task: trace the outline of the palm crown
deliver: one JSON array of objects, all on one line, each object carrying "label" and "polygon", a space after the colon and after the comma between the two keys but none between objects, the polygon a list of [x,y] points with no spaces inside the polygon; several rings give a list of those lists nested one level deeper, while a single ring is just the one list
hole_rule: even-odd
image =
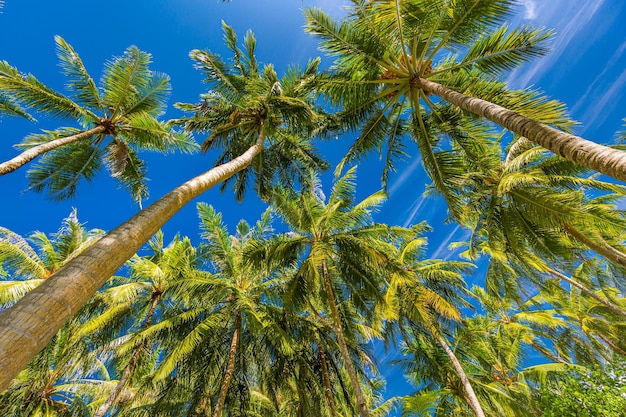
[{"label": "palm crown", "polygon": [[[99,88],[88,72],[78,54],[63,38],[56,36],[57,52],[64,73],[68,79],[67,89],[72,93],[69,97],[51,89],[29,74],[24,75],[6,62],[0,62],[0,91],[10,96],[15,103],[51,116],[75,121],[80,127],[64,127],[28,136],[18,147],[32,149],[29,159],[9,169],[15,169],[42,153],[38,149],[45,145],[44,155],[27,174],[33,190],[40,192],[46,190],[53,199],[63,199],[73,196],[80,178],[91,180],[105,164],[108,168],[112,177],[116,178],[129,190],[136,201],[147,198],[148,192],[145,182],[146,169],[144,162],[138,157],[137,150],[142,149],[164,152],[179,150],[190,152],[196,148],[195,142],[186,134],[170,129],[156,118],[163,113],[170,90],[170,83],[167,75],[151,71],[149,67],[151,56],[134,46],[129,47],[123,56],[115,58],[107,63]],[[55,142],[69,137],[78,139],[57,147]]]},{"label": "palm crown", "polygon": [[222,149],[216,164],[221,164],[234,158],[256,143],[265,144],[261,156],[256,158],[251,165],[236,175],[234,187],[238,200],[242,199],[251,174],[256,174],[255,187],[262,197],[267,198],[271,181],[278,176],[283,183],[289,184],[302,179],[302,173],[312,169],[323,169],[327,166],[314,151],[310,138],[322,130],[324,125],[322,112],[314,106],[313,86],[317,83],[317,72],[320,59],[310,60],[303,70],[295,67],[289,68],[283,77],[279,78],[272,65],[260,66],[255,55],[256,41],[252,33],[248,32],[243,40],[245,51],[238,47],[236,34],[232,28],[223,23],[225,43],[233,55],[234,67],[230,68],[218,54],[209,51],[193,50],[190,54],[197,68],[205,74],[207,83],[211,86],[211,92],[203,95],[201,104],[176,104],[181,109],[194,112],[194,116],[178,119],[174,124],[183,124],[187,130],[210,134],[202,144],[202,150]]}]

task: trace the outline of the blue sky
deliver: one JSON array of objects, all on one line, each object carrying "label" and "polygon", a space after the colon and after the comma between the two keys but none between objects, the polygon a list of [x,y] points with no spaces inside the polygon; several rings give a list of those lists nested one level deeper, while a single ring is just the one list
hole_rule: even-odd
[{"label": "blue sky", "polygon": [[[64,81],[57,64],[53,36],[59,34],[75,47],[94,78],[99,79],[105,61],[120,54],[131,44],[153,54],[152,69],[170,74],[174,90],[170,102],[195,102],[204,90],[201,74],[192,67],[188,52],[196,48],[223,52],[221,19],[233,26],[241,38],[251,28],[258,39],[258,58],[265,63],[274,63],[279,72],[291,63],[305,63],[308,58],[318,56],[317,40],[303,32],[302,7],[318,6],[330,13],[340,15],[343,2],[338,0],[234,0],[227,4],[212,0],[111,0],[105,3],[70,0],[54,2],[19,0],[7,0],[0,16],[4,36],[0,42],[0,57],[23,71],[32,73],[49,85],[62,90]],[[508,81],[515,87],[533,85],[567,104],[574,119],[581,122],[576,134],[601,143],[614,143],[626,111],[626,3],[622,0],[522,0],[512,24],[526,24],[554,28],[557,32],[550,55],[525,66],[511,75]],[[77,207],[79,219],[92,228],[112,229],[139,210],[129,197],[104,175],[92,183],[80,185],[77,199],[58,204],[26,190],[25,167],[0,179],[3,196],[0,214],[0,225],[23,235],[39,230],[48,233],[54,232],[73,207]],[[436,197],[423,198],[425,177],[417,158],[405,161],[390,182],[390,198],[377,217],[379,221],[403,225],[427,220],[436,228],[430,236],[430,255],[445,258],[455,255],[446,248],[450,242],[464,239],[464,230],[442,224],[446,214],[445,204]],[[144,155],[148,162],[151,196],[149,203],[177,185],[212,166],[212,155]],[[237,204],[228,192],[222,195],[215,189],[198,199],[215,205],[232,229],[241,217],[253,222],[265,207],[250,193],[243,204]],[[16,154],[12,146],[29,133],[62,126],[43,119],[37,124],[7,117],[0,119],[0,160],[4,161]],[[179,213],[165,228],[167,239],[178,231],[197,241],[199,232],[195,207],[193,203]],[[377,159],[372,158],[359,168],[359,195],[364,196],[379,190]],[[330,162],[337,162],[350,139],[339,138],[334,142],[323,146]],[[390,374],[390,389],[401,393],[401,375]],[[175,117],[181,114],[172,108],[165,117]],[[472,278],[479,283],[481,276]]]}]

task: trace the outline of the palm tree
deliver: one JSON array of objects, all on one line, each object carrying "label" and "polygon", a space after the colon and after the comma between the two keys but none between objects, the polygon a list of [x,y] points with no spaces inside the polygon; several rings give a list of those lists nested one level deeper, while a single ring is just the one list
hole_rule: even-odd
[{"label": "palm tree", "polygon": [[382,268],[392,262],[386,254],[387,246],[381,238],[389,232],[389,226],[374,224],[371,219],[371,210],[380,204],[385,197],[381,191],[354,205],[355,181],[354,167],[335,183],[331,194],[326,203],[316,179],[299,194],[291,190],[280,188],[275,191],[272,204],[276,212],[292,231],[279,237],[263,252],[268,259],[281,259],[288,263],[299,259],[299,268],[288,288],[285,303],[290,308],[306,303],[307,293],[321,285],[333,321],[338,345],[356,397],[359,413],[363,416],[371,416],[367,405],[346,339],[351,319],[337,302],[351,295],[351,301],[360,311],[367,311],[380,292]]},{"label": "palm tree", "polygon": [[[195,385],[189,387],[187,397],[191,410],[199,408],[215,417],[222,416],[228,400],[246,402],[251,387],[247,387],[255,372],[263,372],[268,365],[264,362],[271,360],[270,351],[288,353],[292,350],[287,335],[276,320],[283,316],[274,310],[280,310],[272,291],[278,281],[273,275],[271,270],[257,269],[247,263],[244,254],[251,242],[266,238],[271,231],[271,217],[268,210],[254,228],[244,221],[238,223],[236,235],[230,236],[218,213],[210,205],[199,203],[198,210],[201,221],[203,242],[198,251],[214,272],[185,277],[177,282],[173,294],[187,307],[156,325],[149,332],[161,332],[168,341],[163,359],[156,370],[154,377],[156,381],[162,380],[175,373],[176,379],[193,380]],[[230,391],[234,382],[245,385],[235,387],[237,394]]]},{"label": "palm tree", "polygon": [[306,10],[308,31],[321,37],[323,49],[337,58],[326,92],[331,101],[344,104],[353,120],[364,121],[364,129],[348,157],[359,157],[364,153],[380,146],[386,134],[391,157],[402,154],[401,137],[403,126],[400,116],[406,105],[410,108],[412,119],[409,126],[413,134],[425,138],[417,138],[425,165],[432,177],[438,175],[430,150],[428,126],[423,116],[429,112],[443,124],[447,123],[445,116],[439,115],[439,105],[429,98],[433,94],[451,104],[457,113],[461,110],[491,121],[569,160],[621,180],[626,180],[626,153],[582,139],[561,130],[571,124],[565,117],[563,106],[553,101],[548,101],[533,90],[512,91],[496,78],[534,57],[545,54],[547,41],[553,33],[545,30],[526,27],[510,29],[505,22],[513,3],[507,0],[466,0],[450,2],[443,0],[401,0],[373,2],[365,0],[355,0],[349,17],[338,24],[317,8]]},{"label": "palm tree", "polygon": [[[106,397],[93,416],[100,417],[106,415],[110,408],[116,405],[121,394],[127,387],[131,379],[136,380],[135,374],[148,350],[152,350],[154,342],[141,336],[141,332],[164,315],[163,311],[166,303],[172,303],[170,291],[174,282],[194,273],[193,269],[196,265],[196,252],[188,238],[175,237],[169,245],[164,245],[163,234],[160,230],[149,242],[150,253],[141,256],[135,255],[128,263],[128,277],[114,277],[105,290],[100,293],[99,301],[101,313],[84,324],[77,331],[78,337],[90,337],[99,346],[98,350],[108,351],[114,343],[116,354],[115,362],[123,364],[118,381],[111,393]],[[125,357],[125,352],[130,355],[130,360]],[[118,339],[111,339],[121,334]],[[125,341],[120,343],[119,338]]]},{"label": "palm tree", "polygon": [[[94,245],[55,274],[55,278],[27,295],[22,301],[0,316],[0,390],[44,347],[58,329],[146,242],[177,212],[195,197],[250,166],[267,144],[274,151],[275,159],[289,164],[284,172],[296,175],[300,166],[311,168],[319,163],[313,153],[309,135],[319,121],[312,105],[312,92],[318,61],[311,61],[305,70],[291,69],[281,80],[277,80],[272,66],[266,66],[262,72],[256,71],[256,61],[254,57],[254,37],[248,35],[246,56],[237,48],[232,36],[227,36],[227,44],[241,60],[234,71],[228,71],[223,61],[216,55],[209,52],[193,51],[192,55],[207,74],[207,81],[213,85],[216,92],[230,99],[234,106],[231,110],[232,119],[211,118],[209,108],[204,116],[200,106],[197,119],[206,127],[211,126],[213,134],[205,144],[227,145],[243,151],[237,156],[226,153],[218,166],[182,184],[102,238]],[[265,178],[281,167],[252,164],[252,172]],[[298,130],[304,136],[297,136]],[[265,181],[257,185],[267,185]],[[259,172],[256,167],[265,169]]]},{"label": "palm tree", "polygon": [[461,295],[466,291],[461,273],[467,273],[473,265],[464,262],[433,260],[419,261],[426,241],[420,234],[429,228],[422,223],[404,231],[399,237],[396,259],[403,267],[401,273],[390,274],[389,285],[386,292],[383,315],[391,324],[396,322],[407,343],[411,345],[410,334],[421,331],[434,339],[444,351],[462,384],[465,393],[464,397],[476,416],[485,416],[484,412],[467,375],[460,362],[446,340],[440,324],[452,321],[459,321],[461,317],[457,306],[466,304]]},{"label": "palm tree", "polygon": [[97,229],[86,230],[78,220],[75,208],[67,218],[63,219],[62,225],[58,231],[49,236],[41,232],[36,232],[25,238],[5,228],[0,228],[0,270],[4,270],[6,275],[10,275],[13,279],[0,278],[0,306],[5,309],[15,303],[27,293],[42,283],[63,265],[68,262],[104,235],[104,231]]},{"label": "palm tree", "polygon": [[[571,270],[582,259],[588,258],[584,252],[590,248],[608,257],[617,267],[621,267],[623,255],[618,249],[618,245],[606,242],[619,242],[626,223],[622,212],[617,210],[616,202],[626,191],[622,186],[581,176],[584,170],[555,156],[545,155],[546,151],[531,145],[522,138],[512,144],[503,163],[497,155],[490,156],[492,168],[458,176],[458,202],[464,209],[456,219],[473,230],[467,255],[474,259],[483,254],[489,255],[491,265],[486,278],[491,289],[507,285],[510,297],[521,285],[512,281],[513,277],[524,277],[536,280],[538,286],[547,274],[557,277],[574,286],[619,314],[626,315],[626,311],[618,305],[597,295],[592,289],[561,272]],[[501,281],[508,277],[509,284]]]},{"label": "palm tree", "polygon": [[32,189],[39,192],[47,189],[54,199],[65,199],[74,195],[80,178],[90,180],[105,164],[113,177],[119,179],[138,202],[147,197],[148,191],[145,182],[146,169],[136,150],[145,149],[166,152],[176,150],[190,152],[196,149],[196,144],[188,134],[177,132],[156,119],[164,110],[170,87],[169,76],[149,70],[150,55],[133,46],[127,49],[123,57],[118,57],[107,63],[102,80],[102,87],[98,88],[75,51],[63,38],[56,36],[57,52],[64,74],[69,78],[68,89],[73,92],[73,97],[68,97],[46,86],[30,74],[25,75],[6,62],[0,62],[0,91],[25,107],[57,117],[75,120],[81,127],[64,127],[28,136],[18,147],[27,149],[13,159],[0,164],[0,175],[12,172],[42,154],[41,160],[27,173]]}]

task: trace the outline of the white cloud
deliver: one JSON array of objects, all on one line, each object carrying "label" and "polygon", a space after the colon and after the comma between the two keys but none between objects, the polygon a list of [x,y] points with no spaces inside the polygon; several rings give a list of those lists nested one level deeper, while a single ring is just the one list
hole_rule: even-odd
[{"label": "white cloud", "polygon": [[523,0],[522,3],[525,9],[525,13],[524,15],[525,19],[533,20],[537,17],[536,6],[537,6],[534,0]]},{"label": "white cloud", "polygon": [[[554,0],[549,2],[535,3],[532,10],[535,14],[534,24],[556,29],[557,34],[550,54],[538,61],[537,65],[527,66],[523,69],[514,72],[508,80],[514,85],[525,87],[530,85],[553,66],[561,57],[577,34],[588,29],[588,25],[605,0]],[[524,4],[527,13],[529,9],[528,3],[535,0],[524,0]],[[597,28],[591,28],[593,32]],[[584,50],[580,50],[581,55]]]},{"label": "white cloud", "polygon": [[[626,71],[622,73],[617,79],[607,79],[607,73],[613,69],[617,64],[618,68],[623,66],[620,59],[626,50],[626,42],[625,40],[612,56],[605,66],[601,73],[590,83],[586,91],[570,110],[574,117],[582,120],[585,126],[581,133],[584,133],[594,122],[601,123],[615,106],[616,100],[616,95],[621,94],[623,85],[626,81]],[[590,109],[581,118],[576,115],[585,108]],[[606,88],[607,81],[610,81],[610,87]],[[606,91],[601,95],[596,94],[600,91]]]}]

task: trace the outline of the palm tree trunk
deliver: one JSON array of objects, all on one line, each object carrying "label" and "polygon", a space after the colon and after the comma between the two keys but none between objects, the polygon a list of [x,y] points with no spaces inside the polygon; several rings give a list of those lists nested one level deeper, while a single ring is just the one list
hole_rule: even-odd
[{"label": "palm tree trunk", "polygon": [[103,126],[96,126],[96,127],[74,135],[61,138],[35,146],[26,150],[17,156],[0,164],[0,176],[14,171],[21,167],[38,156],[44,153],[65,145],[84,139],[88,138],[94,135],[102,133],[107,129]]},{"label": "palm tree trunk", "polygon": [[578,282],[555,270],[551,268],[548,268],[547,272],[567,282],[571,285],[577,288],[589,296],[602,304],[608,308],[612,311],[622,316],[626,317],[626,311],[609,301],[601,297],[591,290]]},{"label": "palm tree trunk", "polygon": [[442,347],[452,363],[461,381],[467,395],[466,399],[469,405],[472,409],[477,417],[485,417],[485,415],[468,378],[460,363],[455,355],[449,347],[444,339],[433,331],[430,332]]},{"label": "palm tree trunk", "polygon": [[[140,358],[143,349],[145,345],[145,340],[144,338],[135,349],[135,351],[116,386],[113,391],[94,415],[93,417],[102,417],[106,414],[110,407],[114,405],[119,395],[125,387],[127,382],[135,368]],[[152,302],[143,325],[141,329],[145,330],[150,325],[153,315],[161,298],[161,293],[155,293],[152,298]]]},{"label": "palm tree trunk", "polygon": [[229,162],[216,167],[182,184],[145,209],[103,237],[61,268],[43,283],[24,297],[8,310],[0,315],[0,392],[5,390],[13,379],[46,345],[65,322],[70,319],[117,270],[175,214],[190,201],[215,185],[229,178],[249,165],[262,149],[264,136],[259,134],[258,141],[243,154]]},{"label": "palm tree trunk", "polygon": [[563,223],[563,228],[577,240],[587,246],[587,247],[611,261],[623,267],[626,267],[626,255],[609,244],[598,234],[596,235],[598,242],[592,240],[567,223]]},{"label": "palm tree trunk", "polygon": [[331,410],[331,417],[337,417],[337,413],[336,406],[332,389],[329,376],[328,368],[326,360],[326,355],[323,348],[320,346],[318,346],[318,350],[322,369],[324,383],[325,389],[325,393],[328,404]]},{"label": "palm tree trunk", "polygon": [[342,354],[347,371],[354,389],[357,400],[359,411],[362,417],[370,417],[370,413],[366,405],[365,399],[351,358],[348,351],[342,328],[339,313],[335,301],[326,262],[322,261],[323,276],[325,287],[331,310],[341,354]]},{"label": "palm tree trunk", "polygon": [[238,311],[235,322],[235,328],[229,352],[229,355],[227,367],[218,397],[218,401],[216,405],[212,416],[217,417],[221,416],[223,407],[225,402],[229,386],[233,376],[235,368],[236,353],[241,332],[242,322],[242,313]]},{"label": "palm tree trunk", "polygon": [[622,181],[626,181],[626,152],[610,148],[558,130],[490,102],[462,94],[435,82],[422,78],[418,78],[418,86],[427,92],[432,93],[464,110],[485,118],[505,128],[522,136],[564,158]]}]

